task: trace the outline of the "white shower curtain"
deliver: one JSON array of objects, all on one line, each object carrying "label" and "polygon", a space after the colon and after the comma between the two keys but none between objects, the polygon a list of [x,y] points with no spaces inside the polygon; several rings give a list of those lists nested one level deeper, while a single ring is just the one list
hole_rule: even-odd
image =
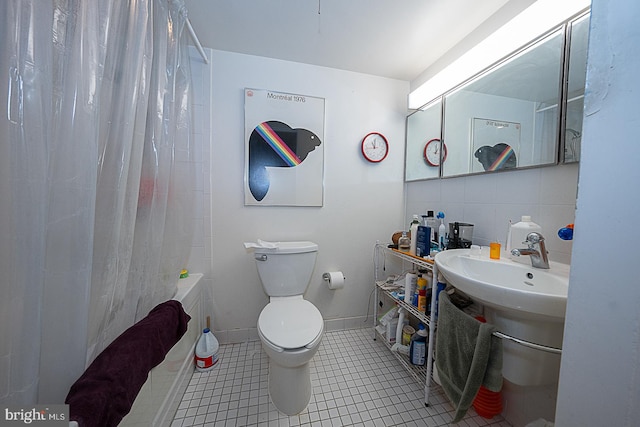
[{"label": "white shower curtain", "polygon": [[185,29],[186,11],[182,0],[52,0],[2,0],[0,4],[0,404],[62,403],[70,386],[89,364],[110,342],[159,303],[173,296],[179,273],[188,259],[192,236],[191,219],[193,184],[191,137],[190,72]]}]

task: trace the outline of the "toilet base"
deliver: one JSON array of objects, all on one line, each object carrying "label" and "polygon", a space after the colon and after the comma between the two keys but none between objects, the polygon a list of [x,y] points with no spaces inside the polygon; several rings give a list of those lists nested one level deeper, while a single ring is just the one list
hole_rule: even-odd
[{"label": "toilet base", "polygon": [[287,415],[294,415],[303,411],[308,405],[311,398],[311,391],[310,368],[308,363],[295,367],[284,367],[275,363],[270,358],[269,363],[269,393],[272,401],[277,409],[281,412]]}]

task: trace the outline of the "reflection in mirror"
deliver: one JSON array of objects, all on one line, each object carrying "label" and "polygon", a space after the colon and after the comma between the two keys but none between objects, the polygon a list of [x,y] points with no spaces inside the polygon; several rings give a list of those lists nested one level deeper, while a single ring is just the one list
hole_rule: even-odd
[{"label": "reflection in mirror", "polygon": [[564,141],[564,163],[579,162],[582,127],[586,73],[587,49],[589,26],[589,13],[573,21],[570,26],[570,39],[569,62],[567,86],[567,96]]},{"label": "reflection in mirror", "polygon": [[440,148],[442,111],[441,109],[442,103],[439,99],[434,102],[416,111],[407,117],[406,126],[405,181],[412,181],[439,178]]},{"label": "reflection in mirror", "polygon": [[442,176],[452,176],[542,165],[556,163],[557,159],[560,89],[564,35],[562,29],[558,29],[517,54],[445,96],[444,105],[444,124],[443,137],[448,149],[448,156],[442,165]]}]

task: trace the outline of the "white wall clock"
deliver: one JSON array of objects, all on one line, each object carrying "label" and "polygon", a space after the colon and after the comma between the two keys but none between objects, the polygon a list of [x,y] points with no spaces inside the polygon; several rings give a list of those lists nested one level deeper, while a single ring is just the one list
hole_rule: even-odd
[{"label": "white wall clock", "polygon": [[389,149],[387,139],[381,133],[375,132],[371,132],[362,139],[361,146],[362,153],[365,159],[373,163],[378,163],[384,160],[387,156]]}]

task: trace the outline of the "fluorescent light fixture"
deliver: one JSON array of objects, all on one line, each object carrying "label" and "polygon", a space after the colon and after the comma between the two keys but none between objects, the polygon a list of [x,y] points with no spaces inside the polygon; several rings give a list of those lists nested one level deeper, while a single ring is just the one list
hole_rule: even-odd
[{"label": "fluorescent light fixture", "polygon": [[538,0],[502,27],[460,57],[408,95],[408,109],[417,109],[478,73],[513,52],[590,6],[592,0]]}]

